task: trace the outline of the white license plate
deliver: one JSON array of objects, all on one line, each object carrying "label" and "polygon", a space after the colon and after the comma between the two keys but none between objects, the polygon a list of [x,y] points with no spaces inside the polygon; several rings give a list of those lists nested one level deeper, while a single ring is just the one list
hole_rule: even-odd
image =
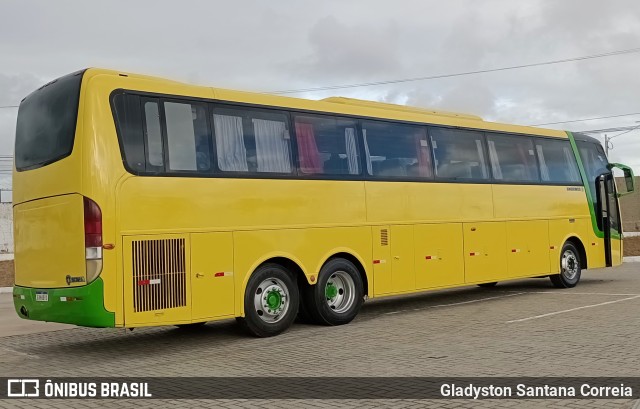
[{"label": "white license plate", "polygon": [[36,292],[36,301],[47,302],[48,300],[48,293],[46,292]]}]

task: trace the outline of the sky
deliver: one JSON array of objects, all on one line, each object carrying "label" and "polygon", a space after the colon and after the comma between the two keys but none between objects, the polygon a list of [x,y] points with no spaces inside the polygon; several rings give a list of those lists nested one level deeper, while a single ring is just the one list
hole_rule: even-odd
[{"label": "sky", "polygon": [[[195,84],[254,91],[276,91],[430,76],[566,59],[640,47],[640,3],[636,0],[526,0],[452,0],[444,1],[420,0],[331,0],[155,1],[0,0],[0,106],[17,105],[25,95],[52,79],[88,66],[160,76]],[[640,112],[640,52],[618,56],[450,78],[316,92],[303,92],[289,95],[314,100],[337,95],[475,114],[492,121],[521,124],[537,124]],[[640,128],[614,139],[609,161],[629,164],[640,175]],[[554,128],[578,131],[640,125],[640,114],[609,119],[549,125]],[[12,155],[17,108],[0,109],[0,155]],[[11,183],[0,176],[0,189]]]}]

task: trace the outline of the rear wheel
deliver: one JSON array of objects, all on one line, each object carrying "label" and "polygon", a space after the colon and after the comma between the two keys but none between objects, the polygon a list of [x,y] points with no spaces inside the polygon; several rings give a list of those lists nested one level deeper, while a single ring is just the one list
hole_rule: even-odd
[{"label": "rear wheel", "polygon": [[352,262],[341,258],[337,258],[329,261],[323,266],[319,274],[317,285],[307,287],[302,301],[305,305],[305,311],[315,323],[326,325],[340,325],[348,323],[356,317],[364,301],[364,287],[359,271]]},{"label": "rear wheel", "polygon": [[482,283],[477,285],[480,287],[484,288],[488,288],[495,287],[496,286],[498,282],[489,282],[487,283]]},{"label": "rear wheel", "polygon": [[561,252],[560,261],[560,273],[558,274],[549,276],[553,285],[558,288],[572,288],[577,285],[581,277],[581,267],[579,253],[574,244],[568,242],[564,244]]},{"label": "rear wheel", "polygon": [[245,317],[237,319],[241,325],[254,336],[267,337],[279,334],[287,330],[293,322],[298,311],[299,297],[298,288],[291,272],[279,264],[269,263],[260,267],[254,272],[249,281],[245,292],[244,303]]}]

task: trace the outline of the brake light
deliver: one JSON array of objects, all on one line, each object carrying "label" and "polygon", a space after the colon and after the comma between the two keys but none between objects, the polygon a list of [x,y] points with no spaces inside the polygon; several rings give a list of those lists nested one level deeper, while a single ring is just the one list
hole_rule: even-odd
[{"label": "brake light", "polygon": [[98,277],[102,270],[102,216],[100,208],[94,201],[84,196],[84,222],[85,244],[86,272],[87,283],[91,282]]},{"label": "brake light", "polygon": [[95,202],[88,198],[84,197],[84,219],[85,241],[85,247],[102,247],[102,217],[100,208]]}]

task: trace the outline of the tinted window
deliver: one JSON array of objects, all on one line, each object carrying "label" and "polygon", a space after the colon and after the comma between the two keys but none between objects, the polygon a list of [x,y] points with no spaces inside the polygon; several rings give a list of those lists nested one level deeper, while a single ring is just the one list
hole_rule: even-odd
[{"label": "tinted window", "polygon": [[509,182],[534,182],[539,180],[539,173],[534,149],[533,138],[490,134],[487,137],[487,142],[490,161],[494,179]]},{"label": "tinted window", "polygon": [[597,199],[596,182],[597,177],[604,173],[609,173],[607,166],[608,162],[602,146],[599,144],[582,141],[576,141],[577,145],[584,168],[589,183],[592,199],[595,203]]},{"label": "tinted window", "polygon": [[486,163],[481,132],[441,128],[430,128],[430,132],[437,177],[459,179],[488,179],[489,175]]},{"label": "tinted window", "polygon": [[286,116],[282,114],[255,110],[216,108],[213,114],[213,121],[218,163],[219,168],[223,171],[246,172],[286,173],[292,173],[290,141],[290,136]]},{"label": "tinted window", "polygon": [[210,160],[209,133],[206,120],[206,109],[203,105],[173,102],[165,102],[164,104],[168,150],[170,170],[187,171],[205,171],[210,169]]},{"label": "tinted window", "polygon": [[71,154],[75,133],[82,73],[76,73],[55,80],[31,94],[22,101],[19,109],[16,130],[15,155],[15,163],[18,170],[37,168],[61,159]]},{"label": "tinted window", "polygon": [[307,174],[352,175],[360,173],[358,152],[356,140],[356,122],[351,120],[332,117],[316,116],[295,116],[295,129],[300,173]]},{"label": "tinted window", "polygon": [[144,102],[145,132],[145,137],[147,154],[147,158],[149,165],[157,167],[162,167],[164,163],[163,152],[161,126],[159,112],[159,104],[157,100]]},{"label": "tinted window", "polygon": [[429,151],[429,144],[425,127],[382,122],[366,121],[363,125],[363,135],[367,170],[368,174],[385,178],[420,177],[427,178],[432,176],[432,168]]},{"label": "tinted window", "polygon": [[144,144],[142,127],[141,106],[140,97],[135,95],[118,94],[114,98],[114,110],[122,147],[124,152],[125,160],[129,167],[135,171],[141,172],[145,171],[145,165]]},{"label": "tinted window", "polygon": [[555,183],[579,183],[581,180],[574,155],[568,140],[537,139],[535,144],[539,162],[541,177],[543,181]]}]

